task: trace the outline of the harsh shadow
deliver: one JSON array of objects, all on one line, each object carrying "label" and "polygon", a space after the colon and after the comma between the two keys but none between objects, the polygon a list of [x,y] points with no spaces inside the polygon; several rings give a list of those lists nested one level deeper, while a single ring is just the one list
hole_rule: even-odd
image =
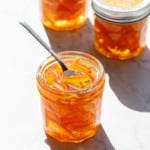
[{"label": "harsh shadow", "polygon": [[108,73],[109,77],[109,82],[110,86],[118,98],[119,101],[123,104],[129,108],[137,111],[146,112],[150,112],[150,50],[147,46],[142,54],[136,58],[134,59],[123,61],[109,59],[95,55],[96,56],[100,59],[104,66],[106,73]]},{"label": "harsh shadow", "polygon": [[49,136],[47,136],[47,139],[45,141],[50,148],[50,150],[115,150],[111,143],[110,142],[102,126],[100,126],[98,131],[97,134],[93,137],[80,143],[62,143],[56,140]]},{"label": "harsh shadow", "polygon": [[73,50],[86,51],[91,49],[92,46],[93,48],[93,26],[90,21],[88,18],[86,24],[82,27],[73,31],[54,31],[50,29],[44,27],[49,40],[51,46],[53,50],[57,51],[56,52],[60,51],[69,50]]}]

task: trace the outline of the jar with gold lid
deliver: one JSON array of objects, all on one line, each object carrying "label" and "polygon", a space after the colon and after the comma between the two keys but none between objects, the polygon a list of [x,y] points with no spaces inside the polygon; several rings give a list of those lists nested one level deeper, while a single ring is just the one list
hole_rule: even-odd
[{"label": "jar with gold lid", "polygon": [[123,60],[135,57],[139,55],[144,49],[146,45],[146,37],[148,22],[148,17],[150,13],[150,1],[148,0],[115,0],[93,0],[92,3],[92,7],[95,13],[94,22],[95,23],[94,28],[95,39],[94,44],[97,51],[98,51],[105,56],[109,58],[119,59]]}]

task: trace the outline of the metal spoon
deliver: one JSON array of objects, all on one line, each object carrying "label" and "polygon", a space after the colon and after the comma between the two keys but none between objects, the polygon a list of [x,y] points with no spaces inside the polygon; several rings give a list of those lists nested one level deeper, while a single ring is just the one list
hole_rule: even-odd
[{"label": "metal spoon", "polygon": [[70,76],[75,75],[75,71],[73,70],[68,70],[68,69],[61,59],[59,57],[54,51],[55,50],[53,50],[45,43],[43,39],[41,39],[41,38],[29,25],[25,22],[23,21],[19,23],[35,38],[48,52],[57,60],[61,67],[63,71],[63,75],[66,76]]}]

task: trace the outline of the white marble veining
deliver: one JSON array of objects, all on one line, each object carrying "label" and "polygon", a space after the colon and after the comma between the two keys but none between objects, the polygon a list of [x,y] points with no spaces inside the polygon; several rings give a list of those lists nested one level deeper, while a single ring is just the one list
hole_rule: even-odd
[{"label": "white marble veining", "polygon": [[[99,54],[94,48],[93,43],[93,18],[91,8],[89,10],[89,19],[87,23],[84,27],[72,32],[57,32],[49,30],[44,30],[39,19],[38,4],[38,0],[35,1],[16,0],[8,2],[5,1],[0,4],[0,19],[1,17],[0,29],[0,78],[0,150],[81,150],[150,150],[150,79],[150,25],[149,25],[147,37],[147,46],[143,53],[137,58],[125,61],[120,61],[107,59]],[[42,117],[39,96],[37,92],[35,76],[37,68],[43,59],[49,55],[20,25],[16,22],[22,17],[26,19],[39,33],[47,42],[50,41],[52,47],[55,51],[72,49],[85,51],[95,56],[103,63],[106,74],[106,85],[103,100],[101,120],[102,124],[96,135],[83,143],[75,144],[61,143],[49,137],[46,137],[42,127]]]}]

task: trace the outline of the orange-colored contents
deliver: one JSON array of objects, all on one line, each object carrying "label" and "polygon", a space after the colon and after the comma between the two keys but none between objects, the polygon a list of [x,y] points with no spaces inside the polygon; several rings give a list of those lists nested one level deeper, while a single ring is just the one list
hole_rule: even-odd
[{"label": "orange-colored contents", "polygon": [[144,1],[142,0],[104,0],[102,1],[108,5],[115,7],[122,8],[130,8],[134,7],[138,5],[142,2]]},{"label": "orange-colored contents", "polygon": [[137,56],[142,52],[145,47],[146,36],[147,24],[148,20],[147,18],[137,22],[124,24],[115,23],[109,22],[99,18],[100,17],[95,16],[95,48],[102,54],[107,57],[117,59],[127,59],[132,58]]},{"label": "orange-colored contents", "polygon": [[42,2],[42,6],[41,4],[42,10],[42,18],[43,24],[47,27],[58,31],[69,30],[77,29],[78,28],[85,24],[86,18],[87,1],[85,0],[41,0]]},{"label": "orange-colored contents", "polygon": [[[86,63],[80,59],[76,59],[75,61],[71,62],[67,62],[67,66],[71,69],[75,69],[76,71],[81,72],[86,74],[86,76],[82,76],[80,82],[83,78],[82,84],[88,76],[88,80],[90,80],[90,86],[84,87],[72,84],[72,82],[70,87],[70,81],[69,83],[63,80],[62,71],[59,65],[55,64],[51,65],[48,64],[44,66],[43,71],[43,77],[44,83],[37,75],[38,87],[41,96],[43,112],[45,120],[45,130],[47,134],[62,142],[79,142],[84,140],[94,135],[98,128],[100,116],[101,108],[102,96],[104,84],[104,72],[101,76],[97,76],[97,69],[93,66]],[[76,76],[74,81],[79,82],[79,81]],[[93,89],[87,90],[92,87]],[[97,83],[94,87],[92,86]]]}]

